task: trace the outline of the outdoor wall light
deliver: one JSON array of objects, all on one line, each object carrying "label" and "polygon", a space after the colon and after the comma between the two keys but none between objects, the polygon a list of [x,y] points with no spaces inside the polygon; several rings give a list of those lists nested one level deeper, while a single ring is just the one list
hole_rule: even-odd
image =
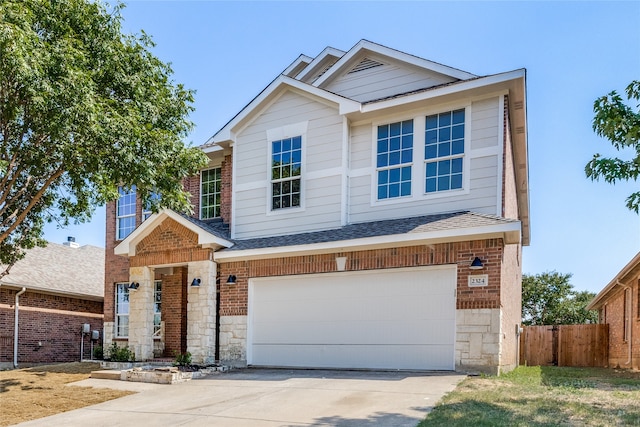
[{"label": "outdoor wall light", "polygon": [[128,288],[130,290],[137,290],[139,288],[140,284],[137,282],[131,282],[131,283]]},{"label": "outdoor wall light", "polygon": [[199,287],[201,282],[201,279],[199,278],[194,278],[191,284],[192,287]]},{"label": "outdoor wall light", "polygon": [[471,264],[469,268],[472,270],[479,270],[483,268],[483,264],[480,258],[479,257],[475,257]]},{"label": "outdoor wall light", "polygon": [[228,284],[236,284],[236,279],[237,279],[235,275],[229,275],[229,276],[226,282]]}]

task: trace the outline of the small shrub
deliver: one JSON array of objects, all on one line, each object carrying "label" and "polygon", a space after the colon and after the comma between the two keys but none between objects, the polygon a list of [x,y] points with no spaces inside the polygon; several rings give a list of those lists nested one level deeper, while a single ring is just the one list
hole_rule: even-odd
[{"label": "small shrub", "polygon": [[109,349],[109,360],[115,362],[122,362],[135,361],[135,354],[129,349],[128,345],[120,348],[114,341]]},{"label": "small shrub", "polygon": [[104,355],[103,352],[103,347],[99,345],[93,348],[93,358],[98,360],[102,360]]},{"label": "small shrub", "polygon": [[191,365],[192,360],[192,356],[190,352],[187,352],[183,354],[181,353],[177,353],[176,351],[175,356],[175,360],[174,365],[179,366],[187,366]]}]

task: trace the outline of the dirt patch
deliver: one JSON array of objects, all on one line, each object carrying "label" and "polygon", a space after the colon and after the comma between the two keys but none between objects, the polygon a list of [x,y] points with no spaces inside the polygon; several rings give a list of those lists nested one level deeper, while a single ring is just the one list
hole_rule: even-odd
[{"label": "dirt patch", "polygon": [[89,378],[89,372],[100,369],[99,363],[84,363],[77,362],[61,364],[40,366],[16,370],[0,371],[0,399],[1,403],[0,420],[0,427],[7,426],[26,421],[44,417],[95,404],[127,395],[133,393],[128,391],[70,386],[65,384]]}]

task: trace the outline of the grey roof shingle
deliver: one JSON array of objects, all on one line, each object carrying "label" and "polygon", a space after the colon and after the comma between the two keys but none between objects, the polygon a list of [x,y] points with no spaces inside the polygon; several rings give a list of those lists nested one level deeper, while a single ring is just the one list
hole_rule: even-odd
[{"label": "grey roof shingle", "polygon": [[480,213],[465,211],[459,212],[371,222],[352,224],[336,229],[322,231],[270,237],[241,240],[234,240],[235,245],[222,251],[231,251],[300,245],[330,242],[373,237],[412,233],[420,233],[444,230],[448,230],[513,223],[518,221]]},{"label": "grey roof shingle", "polygon": [[224,224],[221,220],[200,220],[184,214],[181,214],[182,217],[206,231],[214,235],[223,239],[231,241],[230,236],[230,232],[228,224]]},{"label": "grey roof shingle", "polygon": [[0,280],[4,284],[22,286],[32,289],[36,288],[53,292],[67,294],[84,295],[92,297],[104,297],[104,283],[105,249],[89,245],[74,248],[59,244],[49,242],[45,248],[37,247],[28,251],[25,258],[16,263],[10,270],[9,274]]}]

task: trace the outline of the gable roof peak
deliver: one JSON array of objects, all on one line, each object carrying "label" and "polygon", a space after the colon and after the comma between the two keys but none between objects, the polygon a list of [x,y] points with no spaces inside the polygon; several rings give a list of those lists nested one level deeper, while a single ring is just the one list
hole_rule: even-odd
[{"label": "gable roof peak", "polygon": [[339,75],[350,67],[356,67],[362,60],[361,55],[366,56],[368,52],[381,56],[401,61],[418,67],[427,69],[461,80],[466,80],[479,77],[473,74],[410,54],[375,43],[365,39],[362,39],[347,52],[326,72],[314,81],[312,85],[320,87],[333,78]]}]

